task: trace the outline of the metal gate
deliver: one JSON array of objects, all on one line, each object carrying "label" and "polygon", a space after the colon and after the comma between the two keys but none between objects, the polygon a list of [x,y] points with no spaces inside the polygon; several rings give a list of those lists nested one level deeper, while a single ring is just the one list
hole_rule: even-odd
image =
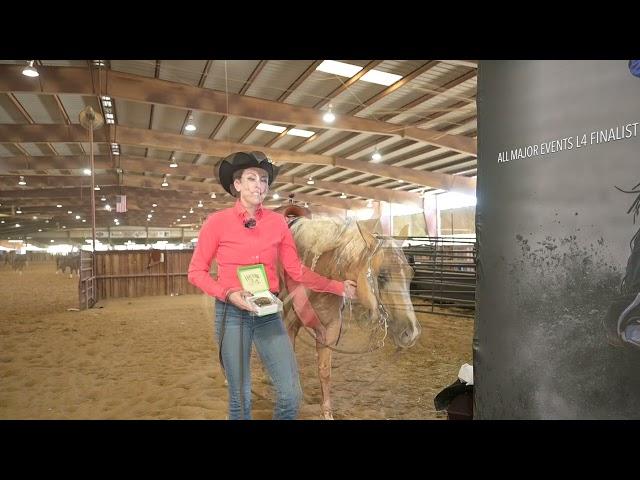
[{"label": "metal gate", "polygon": [[[414,275],[410,288],[415,310],[421,312],[473,317],[475,313],[476,267],[477,250],[475,241],[471,240],[445,237],[412,237],[403,240],[409,240],[411,245],[402,248],[409,263],[414,268]],[[442,307],[446,307],[446,311],[441,311]]]},{"label": "metal gate", "polygon": [[80,256],[79,279],[79,309],[82,310],[92,308],[96,301],[96,279],[94,269],[94,256],[92,252],[82,251],[81,249]]}]

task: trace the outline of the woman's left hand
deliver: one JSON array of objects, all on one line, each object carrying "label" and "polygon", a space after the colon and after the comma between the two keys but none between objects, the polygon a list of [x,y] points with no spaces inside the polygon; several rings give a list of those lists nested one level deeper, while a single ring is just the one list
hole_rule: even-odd
[{"label": "woman's left hand", "polygon": [[344,296],[347,298],[351,299],[355,299],[356,297],[356,293],[357,285],[355,281],[349,280],[345,280],[344,283]]}]

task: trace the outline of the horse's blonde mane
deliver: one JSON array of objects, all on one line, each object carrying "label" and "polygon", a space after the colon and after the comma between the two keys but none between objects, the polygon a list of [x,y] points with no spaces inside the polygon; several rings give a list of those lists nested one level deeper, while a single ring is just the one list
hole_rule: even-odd
[{"label": "horse's blonde mane", "polygon": [[351,265],[358,264],[367,259],[368,248],[354,220],[350,219],[345,220],[339,219],[324,218],[314,219],[300,218],[290,227],[297,246],[298,252],[304,263],[308,264],[312,259],[328,252],[333,251],[331,264],[333,272],[324,272],[330,275]]}]

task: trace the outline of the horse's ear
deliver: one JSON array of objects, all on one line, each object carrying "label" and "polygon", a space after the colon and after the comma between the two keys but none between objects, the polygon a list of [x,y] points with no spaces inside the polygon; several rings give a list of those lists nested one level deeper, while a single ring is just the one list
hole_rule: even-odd
[{"label": "horse's ear", "polygon": [[401,229],[399,233],[399,236],[402,237],[407,237],[408,235],[408,231],[409,227],[408,224],[405,224]]},{"label": "horse's ear", "polygon": [[375,219],[364,220],[360,220],[358,223],[367,228],[368,231],[372,233],[376,233],[382,235],[382,227],[380,222],[380,218],[373,218]]},{"label": "horse's ear", "polygon": [[373,250],[376,244],[376,239],[367,226],[366,223],[371,221],[356,221],[356,224],[360,233],[366,244],[369,250]]}]

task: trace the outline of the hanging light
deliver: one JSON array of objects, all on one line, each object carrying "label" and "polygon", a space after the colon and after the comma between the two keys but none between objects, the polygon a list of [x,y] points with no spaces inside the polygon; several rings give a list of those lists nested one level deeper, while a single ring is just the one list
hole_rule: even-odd
[{"label": "hanging light", "polygon": [[313,179],[311,178],[313,177],[309,177],[309,178],[306,183],[309,185],[313,185],[315,183]]},{"label": "hanging light", "polygon": [[369,199],[366,204],[367,208],[372,208],[373,206],[373,201],[370,199]]},{"label": "hanging light", "polygon": [[216,193],[214,192],[212,192],[210,196],[211,199],[215,199],[216,197]]},{"label": "hanging light", "polygon": [[347,197],[345,193],[343,192],[340,196],[341,199],[346,199]]},{"label": "hanging light", "polygon": [[277,192],[273,194],[273,198],[274,200],[278,200],[280,197],[278,193]]},{"label": "hanging light", "polygon": [[379,151],[377,147],[376,147],[374,152],[371,157],[374,161],[378,161],[381,160],[382,156]]},{"label": "hanging light", "polygon": [[37,216],[33,216],[32,218],[33,220],[37,220],[38,217]]},{"label": "hanging light", "polygon": [[62,208],[62,205],[61,204],[57,204],[56,207],[58,208]]},{"label": "hanging light", "polygon": [[72,214],[73,213],[72,210],[68,210],[67,212],[68,214]]},{"label": "hanging light", "polygon": [[163,187],[168,187],[169,185],[167,181],[166,177],[167,176],[163,177],[163,181],[161,185]]},{"label": "hanging light", "polygon": [[17,224],[16,222],[15,227],[20,227],[21,226],[18,222]]},{"label": "hanging light", "polygon": [[19,185],[23,186],[26,185],[26,181],[24,180],[24,176],[20,176],[19,179],[18,185]]},{"label": "hanging light", "polygon": [[91,175],[91,169],[87,168],[86,167],[83,171],[84,174],[87,175]]},{"label": "hanging light", "polygon": [[155,213],[155,211],[156,210],[152,209],[151,208],[150,213]]},{"label": "hanging light", "polygon": [[42,232],[42,229],[38,229],[38,232]]},{"label": "hanging light", "polygon": [[21,214],[22,212],[21,208],[19,206],[18,209],[16,211],[17,214]]},{"label": "hanging light", "polygon": [[197,207],[202,208],[203,206],[202,200],[199,200]]},{"label": "hanging light", "polygon": [[186,214],[185,216],[183,213],[182,218],[186,218]]},{"label": "hanging light", "polygon": [[99,191],[100,189],[99,185],[96,185],[94,188],[94,190]]},{"label": "hanging light", "polygon": [[191,207],[189,212],[190,214],[194,213],[193,207],[192,209]]},{"label": "hanging light", "polygon": [[156,208],[154,207],[157,207],[157,204],[155,203],[153,203],[152,206],[152,207]]},{"label": "hanging light", "polygon": [[306,201],[304,204],[305,209],[306,208],[308,208],[308,204]]},{"label": "hanging light", "polygon": [[80,215],[76,215],[75,218],[77,220],[79,220],[81,218]]},{"label": "hanging light", "polygon": [[38,77],[39,75],[38,71],[36,69],[33,65],[34,65],[34,60],[30,60],[28,66],[23,69],[22,74],[29,77]]},{"label": "hanging light", "polygon": [[192,132],[197,130],[196,126],[193,123],[193,116],[191,113],[189,116],[188,124],[185,126],[185,130],[188,131]]},{"label": "hanging light", "polygon": [[101,201],[104,201],[102,202],[106,201],[106,197],[104,196],[102,196],[101,199]]},{"label": "hanging light", "polygon": [[107,211],[111,211],[111,207],[108,203],[106,206],[105,204],[105,210]]},{"label": "hanging light", "polygon": [[147,217],[148,219],[152,218],[153,215],[152,214],[148,214]]},{"label": "hanging light", "polygon": [[175,160],[174,154],[173,156],[172,154],[171,159],[169,165],[170,168],[176,168],[178,165]]},{"label": "hanging light", "polygon": [[323,117],[323,121],[327,123],[332,123],[335,119],[335,115],[332,111],[332,106],[333,105],[329,104],[328,109],[328,111],[324,113]]}]

